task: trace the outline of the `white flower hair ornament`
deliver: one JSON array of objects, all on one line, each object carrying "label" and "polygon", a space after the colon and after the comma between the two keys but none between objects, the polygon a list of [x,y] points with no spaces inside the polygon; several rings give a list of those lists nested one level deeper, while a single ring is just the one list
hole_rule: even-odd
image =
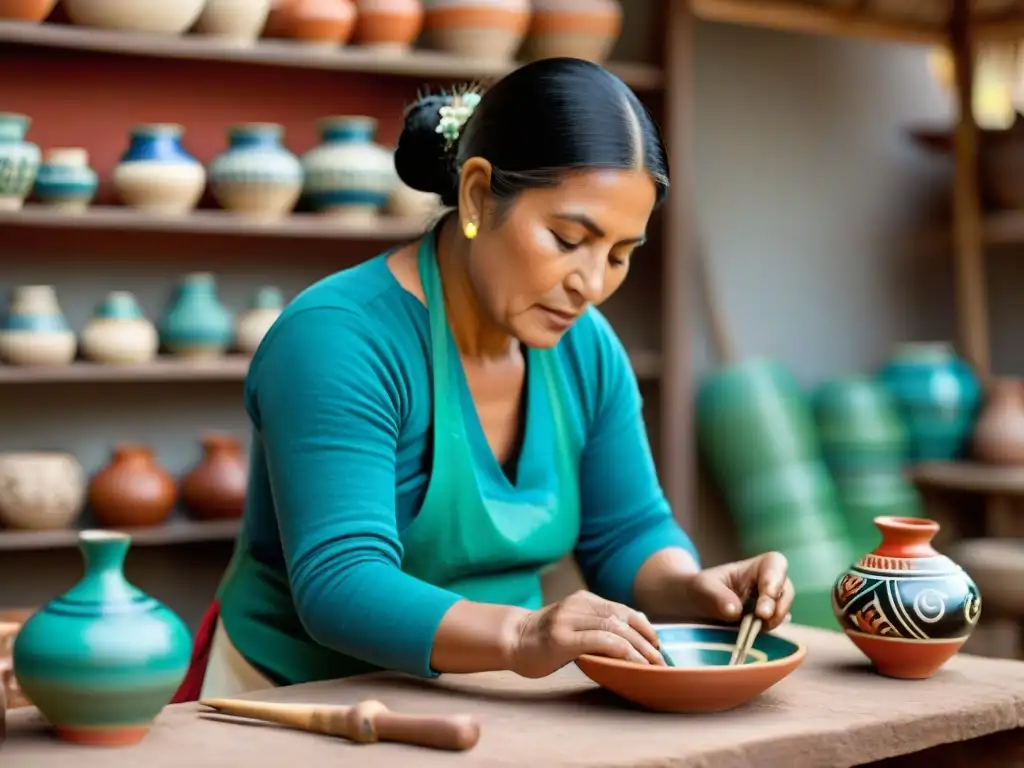
[{"label": "white flower hair ornament", "polygon": [[468,90],[453,97],[452,103],[439,109],[440,120],[435,130],[439,134],[443,136],[449,149],[457,143],[464,126],[471,116],[482,98],[479,92],[472,90]]}]

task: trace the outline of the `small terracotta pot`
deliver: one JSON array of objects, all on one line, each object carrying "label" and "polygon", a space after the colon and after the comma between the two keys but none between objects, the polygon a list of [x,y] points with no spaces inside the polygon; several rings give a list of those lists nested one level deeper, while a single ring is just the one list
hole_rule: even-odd
[{"label": "small terracotta pot", "polygon": [[230,435],[218,434],[206,434],[201,440],[205,456],[182,480],[181,489],[182,501],[189,514],[196,519],[205,520],[238,518],[243,514],[248,480],[248,467],[238,441]]},{"label": "small terracotta pot", "polygon": [[168,517],[177,501],[177,488],[173,477],[157,463],[151,450],[145,446],[122,444],[114,448],[110,462],[92,478],[89,487],[89,502],[94,519],[102,527],[134,527],[158,525]]},{"label": "small terracotta pot", "polygon": [[287,38],[313,44],[330,45],[343,45],[351,38],[356,24],[357,13],[353,0],[278,0],[269,15],[263,36],[278,38]]},{"label": "small terracotta pot", "polygon": [[0,0],[0,20],[13,20],[33,22],[40,22],[47,18],[56,6],[57,0]]},{"label": "small terracotta pot", "polygon": [[1013,465],[1024,464],[1024,384],[1014,379],[998,379],[993,383],[980,417],[976,423],[973,435],[973,448],[976,459],[994,464]]}]

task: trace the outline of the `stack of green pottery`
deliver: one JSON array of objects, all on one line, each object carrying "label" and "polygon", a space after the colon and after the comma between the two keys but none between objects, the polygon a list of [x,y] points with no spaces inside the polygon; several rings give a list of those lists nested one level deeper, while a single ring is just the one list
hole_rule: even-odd
[{"label": "stack of green pottery", "polygon": [[888,362],[879,373],[879,379],[895,398],[909,431],[909,460],[913,462],[930,461],[949,461],[961,457],[965,452],[981,402],[981,389],[977,378],[967,364],[954,353],[950,344],[940,343],[910,343],[897,346]]},{"label": "stack of green pottery", "polygon": [[136,743],[145,736],[153,720],[170,701],[187,672],[192,648],[190,631],[173,612],[126,581],[123,568],[130,541],[129,534],[105,530],[92,530],[79,533],[79,542],[85,561],[85,574],[76,585],[28,619],[16,637],[13,653],[15,675],[24,693],[65,741],[98,746],[118,746]]},{"label": "stack of green pottery", "polygon": [[853,546],[857,552],[870,551],[876,543],[877,535],[874,519],[881,516],[916,517],[922,516],[922,505],[916,490],[904,474],[910,442],[909,434],[893,397],[881,383],[865,377],[831,380],[820,386],[815,396],[814,410],[822,452],[837,488]]},{"label": "stack of green pottery", "polygon": [[702,455],[735,520],[743,552],[750,555],[777,549],[790,560],[790,574],[798,593],[792,617],[801,623],[834,629],[829,590],[840,571],[853,557],[839,496],[821,452],[811,408],[801,387],[784,367],[771,361],[752,359],[720,369],[706,378],[699,389],[697,406],[698,438]]}]

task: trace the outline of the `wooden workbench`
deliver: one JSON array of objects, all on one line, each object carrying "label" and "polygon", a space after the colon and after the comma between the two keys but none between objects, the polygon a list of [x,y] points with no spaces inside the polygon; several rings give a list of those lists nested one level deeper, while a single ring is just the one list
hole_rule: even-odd
[{"label": "wooden workbench", "polygon": [[[348,703],[374,697],[396,710],[412,713],[473,713],[482,721],[482,737],[476,749],[458,755],[393,744],[360,745],[260,724],[240,724],[203,716],[194,704],[167,707],[146,739],[138,746],[114,750],[73,746],[53,740],[33,708],[9,712],[8,740],[0,753],[3,768],[206,768],[338,764],[351,768],[486,766],[590,766],[608,768],[657,765],[666,768],[750,768],[777,765],[789,768],[841,768],[915,753],[919,755],[882,765],[964,766],[967,754],[971,766],[1020,764],[1005,756],[1017,749],[1024,756],[1024,663],[959,656],[930,681],[899,681],[876,676],[842,634],[790,625],[780,633],[808,646],[807,662],[791,676],[755,702],[725,714],[694,716],[653,714],[630,709],[594,686],[573,665],[544,680],[530,681],[505,673],[445,677],[433,682],[386,674],[277,689],[252,697],[279,701]],[[952,742],[962,744],[931,752],[922,751]]]}]

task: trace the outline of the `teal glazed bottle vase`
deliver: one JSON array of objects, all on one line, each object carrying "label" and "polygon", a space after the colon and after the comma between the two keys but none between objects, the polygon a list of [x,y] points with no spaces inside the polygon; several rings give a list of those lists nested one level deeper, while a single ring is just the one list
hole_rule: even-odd
[{"label": "teal glazed bottle vase", "polygon": [[88,164],[89,159],[87,150],[80,148],[56,148],[46,151],[35,182],[34,195],[40,202],[69,213],[80,212],[86,210],[94,197],[98,187],[98,175]]},{"label": "teal glazed bottle vase", "polygon": [[130,584],[123,575],[124,561],[131,542],[129,534],[104,530],[89,530],[79,533],[79,545],[85,561],[85,576],[69,591],[45,605],[24,624],[15,641],[13,656],[15,673],[23,691],[65,741],[98,746],[134,745],[144,737],[152,722],[172,698],[188,670],[192,647],[189,629],[170,609]]},{"label": "teal glazed bottle vase", "polygon": [[281,125],[269,123],[250,123],[233,126],[228,130],[229,147],[212,161],[209,170],[209,181],[212,194],[222,208],[258,219],[278,219],[291,213],[300,198],[303,182],[303,170],[299,159],[282,145],[284,129]]},{"label": "teal glazed bottle vase", "polygon": [[386,204],[398,181],[393,153],[373,141],[377,130],[377,122],[374,118],[361,116],[324,117],[317,126],[323,141],[303,156],[302,161],[305,176],[304,193],[311,207],[319,212],[354,223],[373,223]]},{"label": "teal glazed bottle vase", "polygon": [[35,184],[41,160],[41,154],[38,146],[25,140],[31,121],[28,116],[11,113],[0,113],[0,210],[20,210]]},{"label": "teal glazed bottle vase", "polygon": [[897,401],[910,435],[909,460],[914,461],[948,461],[960,457],[965,451],[980,407],[981,389],[978,380],[967,364],[955,355],[950,345],[943,343],[916,343],[899,345],[890,360],[880,371],[880,379]]},{"label": "teal glazed bottle vase", "polygon": [[159,334],[162,345],[169,353],[183,357],[197,359],[211,359],[220,357],[227,351],[233,341],[234,329],[233,315],[219,301],[215,276],[209,273],[199,272],[186,275],[177,288],[172,305],[160,321]]}]

